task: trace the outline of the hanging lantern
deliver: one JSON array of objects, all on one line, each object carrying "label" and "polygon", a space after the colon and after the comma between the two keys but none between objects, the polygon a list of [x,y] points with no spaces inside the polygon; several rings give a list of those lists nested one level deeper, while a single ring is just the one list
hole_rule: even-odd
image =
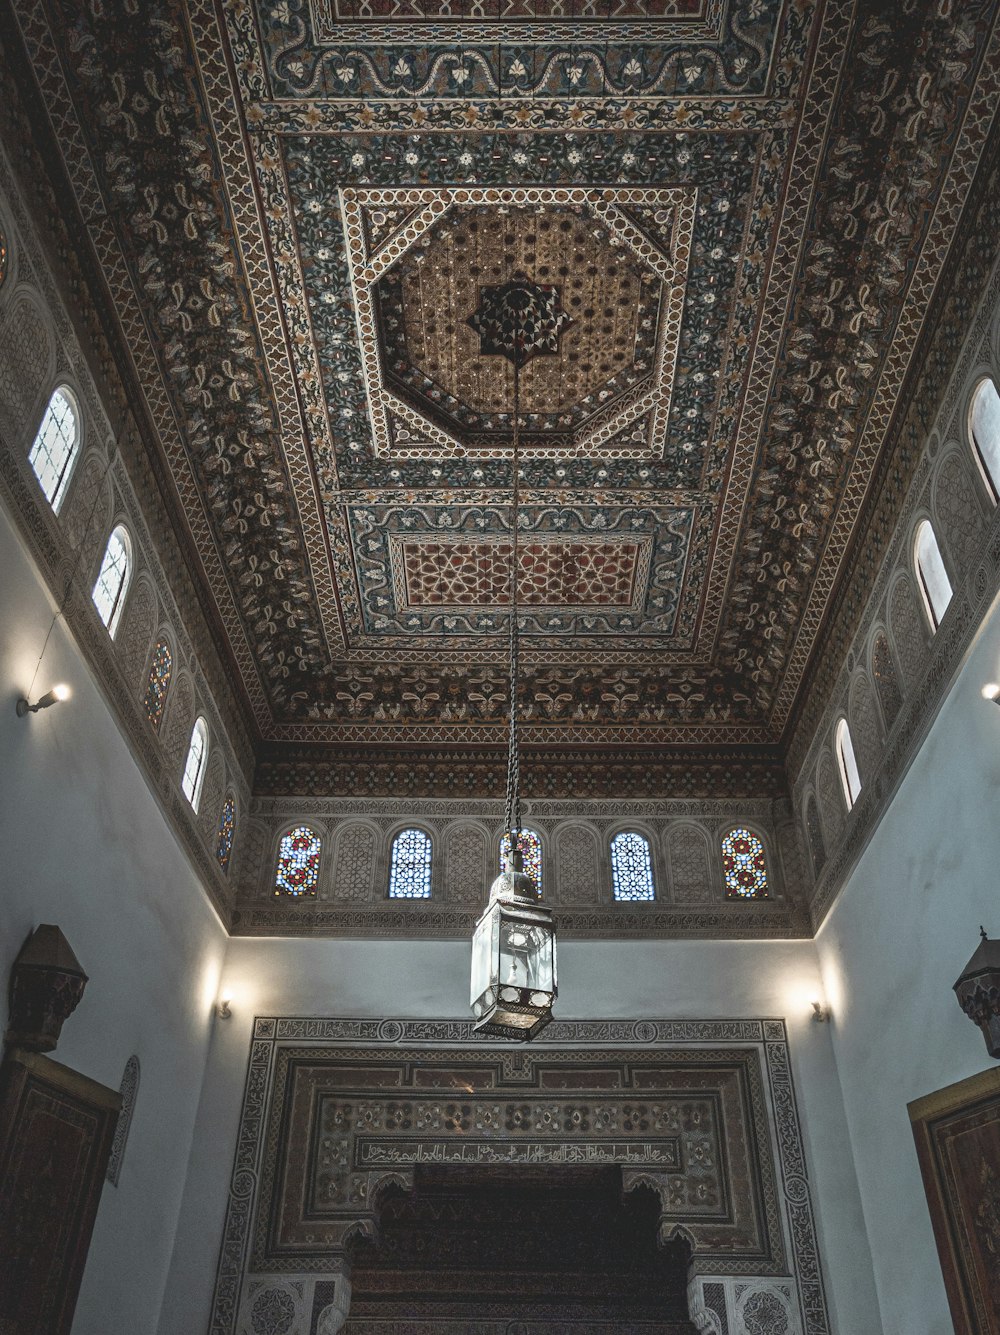
[{"label": "hanging lantern", "polygon": [[519,786],[518,718],[518,569],[520,410],[520,369],[532,357],[557,352],[559,335],[568,319],[559,306],[559,289],[532,284],[523,274],[508,284],[481,289],[481,304],[469,322],[480,335],[480,353],[506,356],[513,366],[512,473],[510,514],[511,558],[509,581],[509,731],[505,822],[510,852],[506,867],[492,884],[488,906],[475,928],[472,953],[471,1000],[476,1032],[489,1036],[527,1040],[532,1038],[551,1020],[551,1008],[557,994],[554,926],[550,910],[541,904],[538,889],[523,867],[523,856],[515,832],[521,829]]},{"label": "hanging lantern", "polygon": [[557,995],[555,932],[550,909],[541,904],[534,882],[523,870],[523,855],[512,836],[508,867],[492,883],[489,904],[476,926],[473,938],[471,1004],[476,1023],[474,1031],[490,1036],[527,1040],[533,1038],[551,1019],[551,1007]]},{"label": "hanging lantern", "polygon": [[957,981],[953,986],[959,1003],[966,1014],[981,1029],[990,1057],[1000,1058],[1000,940],[989,938],[981,926],[979,945]]}]

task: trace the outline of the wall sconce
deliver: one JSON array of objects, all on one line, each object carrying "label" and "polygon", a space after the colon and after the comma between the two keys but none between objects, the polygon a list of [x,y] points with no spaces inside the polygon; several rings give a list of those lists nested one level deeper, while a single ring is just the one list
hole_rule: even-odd
[{"label": "wall sconce", "polygon": [[992,682],[982,686],[981,694],[983,698],[1000,704],[1000,683]]},{"label": "wall sconce", "polygon": [[829,1008],[824,1008],[819,1000],[813,999],[811,1002],[813,1013],[812,1018],[815,1023],[827,1023],[830,1019],[830,1012]]},{"label": "wall sconce", "polygon": [[219,1000],[216,1010],[218,1018],[223,1019],[228,1019],[232,1018],[231,1001],[229,994],[224,994]]},{"label": "wall sconce", "polygon": [[24,697],[19,698],[16,703],[16,712],[18,717],[24,717],[29,713],[34,713],[52,706],[56,703],[66,701],[71,695],[70,688],[64,684],[58,684],[32,704]]},{"label": "wall sconce", "polygon": [[960,1005],[965,1013],[981,1029],[990,1057],[1000,1058],[1000,940],[988,938],[984,928],[980,927],[981,942],[953,987]]}]

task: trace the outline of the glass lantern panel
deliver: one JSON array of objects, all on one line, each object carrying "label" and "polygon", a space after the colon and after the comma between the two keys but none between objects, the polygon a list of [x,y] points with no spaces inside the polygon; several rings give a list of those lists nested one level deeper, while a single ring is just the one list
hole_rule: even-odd
[{"label": "glass lantern panel", "polygon": [[552,991],[552,965],[551,932],[547,929],[516,919],[507,918],[503,922],[500,943],[500,986],[507,985],[534,990]]},{"label": "glass lantern panel", "polygon": [[475,930],[472,948],[472,963],[470,1004],[475,1003],[493,982],[493,962],[494,958],[493,941],[497,927],[497,913],[491,913],[480,920]]}]

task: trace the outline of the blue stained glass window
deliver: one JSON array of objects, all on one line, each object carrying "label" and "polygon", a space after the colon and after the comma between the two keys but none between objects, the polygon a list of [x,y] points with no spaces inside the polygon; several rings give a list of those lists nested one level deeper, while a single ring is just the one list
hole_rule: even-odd
[{"label": "blue stained glass window", "polygon": [[220,817],[217,837],[216,856],[223,873],[227,873],[232,849],[234,831],[235,811],[235,802],[233,797],[230,793],[225,799]]},{"label": "blue stained glass window", "polygon": [[162,638],[157,644],[153,653],[144,700],[144,706],[147,717],[155,731],[159,729],[172,672],[172,657],[169,645]]},{"label": "blue stained glass window", "polygon": [[408,898],[429,898],[431,894],[431,863],[432,847],[430,837],[421,830],[412,828],[401,831],[393,841],[389,885],[389,897]]},{"label": "blue stained glass window", "polygon": [[637,832],[621,832],[610,841],[613,896],[616,901],[652,901],[655,897],[649,842]]},{"label": "blue stained glass window", "polygon": [[[542,893],[542,857],[541,842],[538,834],[529,829],[522,829],[517,832],[518,844],[523,856],[524,872],[530,876],[539,895]],[[501,839],[499,863],[501,871],[505,870],[510,851],[510,841],[506,832]]]},{"label": "blue stained glass window", "polygon": [[723,869],[727,896],[741,898],[766,898],[768,894],[768,880],[763,845],[760,839],[745,827],[737,827],[725,835],[722,840]]},{"label": "blue stained glass window", "polygon": [[301,825],[294,828],[282,837],[280,842],[274,894],[296,897],[315,896],[317,892],[321,847],[321,837],[309,827]]}]

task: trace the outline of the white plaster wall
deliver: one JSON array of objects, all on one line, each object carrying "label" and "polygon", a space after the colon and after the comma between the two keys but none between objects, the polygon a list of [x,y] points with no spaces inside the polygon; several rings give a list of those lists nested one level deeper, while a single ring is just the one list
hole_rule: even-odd
[{"label": "white plaster wall", "polygon": [[90,979],[83,1001],[65,1025],[55,1059],[117,1089],[129,1054],[139,1054],[141,1085],[119,1187],[104,1188],[73,1330],[76,1335],[152,1335],[156,1330],[190,1147],[209,1035],[209,1018],[226,945],[226,936],[61,621],[53,630],[32,688],[33,699],[61,680],[72,686],[72,700],[23,719],[15,717],[15,700],[29,689],[54,611],[6,515],[0,512],[0,846],[4,858],[0,902],[0,986],[5,993],[11,963],[30,931],[42,921],[60,925]]},{"label": "white plaster wall", "polygon": [[[819,1240],[834,1328],[838,1335],[880,1335],[881,1328],[828,1027],[812,1023],[809,1000],[821,986],[812,942],[659,942],[563,943],[559,946],[560,994],[556,1013],[562,1018],[648,1017],[675,1018],[784,1017],[789,1025],[794,1077],[807,1148]],[[186,1191],[159,1335],[192,1335],[207,1329],[254,1015],[466,1017],[470,948],[463,942],[377,942],[235,938],[230,943],[222,987],[232,994],[233,1019],[215,1024]]]},{"label": "white plaster wall", "polygon": [[951,988],[977,945],[981,922],[992,936],[1000,936],[1000,707],[981,698],[982,685],[1000,678],[1000,606],[995,604],[908,775],[816,939],[826,988],[834,1013],[831,1029],[856,1162],[885,1335],[953,1335],[907,1112],[907,1102],[991,1066],[980,1031],[962,1014]]}]

